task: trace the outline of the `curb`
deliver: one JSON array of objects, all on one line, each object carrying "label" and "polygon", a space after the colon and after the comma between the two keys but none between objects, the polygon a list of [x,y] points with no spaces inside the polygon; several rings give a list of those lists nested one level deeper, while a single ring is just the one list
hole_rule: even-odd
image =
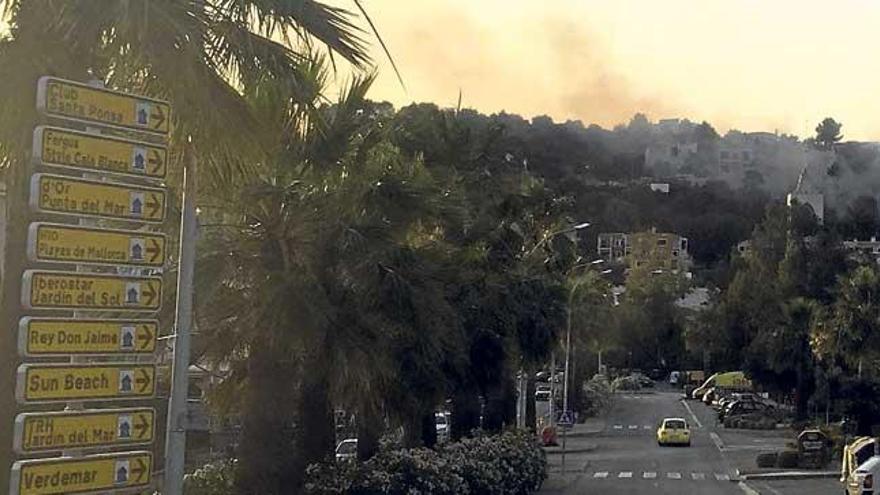
[{"label": "curb", "polygon": [[796,471],[794,472],[773,472],[767,473],[741,474],[740,478],[744,480],[794,480],[817,479],[835,479],[839,477],[841,473],[828,471],[822,472]]},{"label": "curb", "polygon": [[[595,451],[599,447],[596,445],[588,445],[588,446],[576,448],[569,448],[565,450],[566,455],[570,454],[587,453]],[[560,447],[549,447],[551,448],[543,447],[544,450],[547,455],[561,455],[563,452]]]}]

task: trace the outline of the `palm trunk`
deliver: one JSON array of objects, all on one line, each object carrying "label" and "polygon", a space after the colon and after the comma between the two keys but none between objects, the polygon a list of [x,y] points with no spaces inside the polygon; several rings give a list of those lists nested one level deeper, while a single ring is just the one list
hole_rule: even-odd
[{"label": "palm trunk", "polygon": [[[502,431],[505,427],[514,426],[516,422],[516,402],[515,381],[509,373],[504,373],[502,378],[499,383],[494,384],[487,395],[487,401],[483,424],[483,428],[490,432],[496,433]],[[532,403],[532,414],[534,417],[534,400],[528,402]],[[533,391],[530,397],[534,397]],[[531,387],[534,388],[534,382]]]},{"label": "palm trunk", "polygon": [[383,428],[382,418],[375,406],[371,404],[362,404],[357,415],[357,456],[360,461],[364,461],[368,460],[378,453],[380,444],[380,439]]},{"label": "palm trunk", "polygon": [[461,387],[455,394],[453,401],[450,436],[451,440],[456,441],[466,436],[469,436],[471,431],[480,427],[480,404],[477,390],[466,387]]},{"label": "palm trunk", "polygon": [[305,471],[310,464],[333,461],[334,457],[335,445],[335,425],[330,393],[329,369],[326,361],[321,355],[312,355],[307,360],[303,368],[308,371],[302,374],[302,385],[299,403],[298,426],[296,430],[296,480],[303,479]]},{"label": "palm trunk", "polygon": [[[537,428],[536,408],[535,397],[536,388],[535,375],[535,369],[533,365],[527,364],[524,368],[526,378],[525,403],[525,425],[527,430],[535,434]],[[550,400],[556,400],[552,396]]]},{"label": "palm trunk", "polygon": [[274,494],[286,493],[285,486],[290,486],[288,476],[295,471],[290,454],[293,443],[292,424],[290,414],[294,407],[290,400],[293,391],[288,378],[293,375],[268,345],[254,346],[248,365],[248,386],[242,414],[243,432],[237,455],[239,462],[235,480],[236,492],[243,495]]}]

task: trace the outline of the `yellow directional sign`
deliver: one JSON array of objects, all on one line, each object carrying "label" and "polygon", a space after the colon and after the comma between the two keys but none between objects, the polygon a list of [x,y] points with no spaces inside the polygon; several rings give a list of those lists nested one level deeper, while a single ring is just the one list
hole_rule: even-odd
[{"label": "yellow directional sign", "polygon": [[167,102],[130,94],[95,87],[77,82],[45,76],[38,81],[37,109],[46,115],[89,123],[161,134],[168,134],[170,129],[171,108]]},{"label": "yellow directional sign", "polygon": [[38,212],[135,221],[144,222],[161,223],[165,215],[166,195],[164,189],[87,180],[83,179],[45,174],[34,174],[31,179],[30,204],[32,209]]},{"label": "yellow directional sign", "polygon": [[25,357],[114,354],[151,354],[155,351],[159,332],[158,320],[71,319],[67,318],[43,318],[25,317],[19,321],[19,354]]},{"label": "yellow directional sign", "polygon": [[19,414],[16,418],[15,427],[14,445],[17,452],[24,455],[34,453],[75,449],[144,444],[153,443],[155,431],[155,411],[151,408],[128,408],[126,409],[113,409]]},{"label": "yellow directional sign", "polygon": [[68,365],[64,364],[37,364],[27,363],[19,366],[16,387],[16,397],[20,403],[28,403],[105,400],[110,399],[132,399],[149,398],[154,396],[156,367],[152,365],[129,363]]},{"label": "yellow directional sign", "polygon": [[101,264],[115,266],[119,265],[153,267],[163,267],[166,256],[166,237],[162,234],[140,231],[113,230],[79,226],[67,224],[54,224],[37,222],[30,225],[28,239],[28,258],[34,262],[51,262]]},{"label": "yellow directional sign", "polygon": [[34,161],[39,164],[72,168],[88,171],[108,172],[124,175],[159,179],[164,178],[166,174],[168,155],[165,147],[142,142],[50,127],[40,126],[34,131],[33,152]]},{"label": "yellow directional sign", "polygon": [[139,488],[145,488],[151,484],[152,452],[140,451],[78,457],[56,458],[20,461],[13,464],[10,495],[72,495],[120,490],[128,491]]},{"label": "yellow directional sign", "polygon": [[23,276],[22,303],[27,309],[66,309],[124,311],[156,311],[160,309],[162,297],[162,279],[158,277],[138,277],[70,272],[58,272],[38,270],[27,270]]}]

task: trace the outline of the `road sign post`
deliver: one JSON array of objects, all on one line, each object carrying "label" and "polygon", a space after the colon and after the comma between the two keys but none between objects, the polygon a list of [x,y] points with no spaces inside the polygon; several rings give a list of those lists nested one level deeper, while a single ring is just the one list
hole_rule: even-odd
[{"label": "road sign post", "polygon": [[[152,452],[121,452],[91,456],[96,450],[152,444],[156,436],[156,412],[153,408],[135,407],[84,410],[83,404],[155,398],[157,366],[141,359],[155,354],[160,331],[158,321],[144,318],[107,319],[103,313],[155,313],[162,307],[163,279],[154,275],[163,269],[168,249],[166,235],[148,229],[147,224],[161,225],[166,218],[167,190],[154,184],[167,176],[169,155],[165,145],[170,129],[171,108],[166,102],[98,87],[52,77],[42,77],[37,84],[37,109],[49,125],[39,126],[33,132],[32,165],[51,168],[54,173],[35,173],[30,176],[29,203],[31,212],[56,219],[55,223],[36,221],[29,225],[26,245],[27,261],[41,264],[39,269],[26,269],[21,277],[21,306],[26,310],[64,312],[58,317],[20,315],[17,352],[25,361],[15,372],[14,398],[19,405],[64,404],[65,411],[24,412],[15,417],[13,450],[22,456],[45,455],[60,452],[62,457],[18,461],[13,466],[8,492],[18,495],[113,493],[140,491],[151,484],[153,463]],[[138,224],[129,230],[99,226],[98,220]],[[47,266],[75,266],[75,272],[41,269]],[[106,133],[110,129],[123,132],[128,138]],[[72,121],[86,130],[65,128]],[[112,363],[98,357],[117,359]]]},{"label": "road sign post", "polygon": [[166,175],[168,156],[166,148],[151,143],[98,135],[90,133],[45,126],[36,127],[34,134],[32,159],[36,164],[73,169],[85,172],[111,173],[131,177],[158,179],[163,179]]},{"label": "road sign post", "polygon": [[108,319],[37,318],[26,317],[19,322],[19,335],[18,344],[19,354],[24,357],[37,357],[83,355],[122,355],[153,354],[156,350],[159,331],[159,324],[157,320],[124,319],[120,320]]},{"label": "road sign post", "polygon": [[31,183],[30,206],[35,212],[71,216],[155,223],[163,223],[165,216],[166,195],[165,189],[125,184],[104,182],[47,174],[34,174]]},{"label": "road sign post", "polygon": [[83,263],[100,265],[162,268],[166,257],[166,235],[142,231],[131,231],[78,226],[74,225],[37,222],[30,225],[28,235],[28,259],[33,262]]},{"label": "road sign post", "polygon": [[130,446],[153,443],[155,433],[155,410],[151,408],[124,408],[122,409],[110,409],[18,414],[15,423],[14,444],[17,452],[25,455],[74,449]]},{"label": "road sign post", "polygon": [[38,270],[27,270],[23,276],[22,305],[28,309],[44,309],[106,311],[157,311],[162,307],[162,277],[141,277]]},{"label": "road sign post", "polygon": [[26,363],[19,366],[16,387],[16,398],[19,403],[26,404],[78,401],[102,401],[114,399],[136,399],[151,398],[155,395],[156,385],[156,366],[152,364],[121,363],[71,364],[46,364]]},{"label": "road sign post", "polygon": [[13,466],[10,487],[10,495],[71,495],[104,492],[114,490],[130,491],[137,488],[146,488],[151,484],[150,477],[153,460],[152,452],[138,452],[118,453],[78,457],[19,461]]},{"label": "road sign post", "polygon": [[77,82],[51,77],[43,77],[38,81],[37,96],[37,109],[44,115],[85,123],[120,129],[167,135],[170,130],[170,105],[165,102],[149,98],[104,89]]}]

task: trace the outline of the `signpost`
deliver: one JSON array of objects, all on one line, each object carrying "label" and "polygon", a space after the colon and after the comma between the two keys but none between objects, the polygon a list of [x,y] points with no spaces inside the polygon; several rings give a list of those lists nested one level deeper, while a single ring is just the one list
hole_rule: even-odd
[{"label": "signpost", "polygon": [[126,220],[155,223],[164,221],[166,198],[164,189],[115,183],[102,182],[56,175],[36,174],[31,177],[30,206],[35,212],[98,218]]},{"label": "signpost", "polygon": [[42,318],[24,317],[19,324],[19,337],[18,342],[19,354],[24,357],[115,354],[119,355],[150,354],[155,353],[160,324],[155,320],[72,319],[68,318]]},{"label": "signpost", "polygon": [[98,311],[157,311],[161,308],[162,296],[162,277],[142,277],[35,270],[27,270],[23,276],[22,303],[26,309],[78,309]]},{"label": "signpost", "polygon": [[[153,444],[157,433],[157,412],[148,406],[83,410],[83,403],[105,404],[120,400],[128,402],[156,397],[157,364],[144,361],[157,352],[160,329],[158,320],[141,318],[105,318],[105,313],[156,313],[162,306],[163,280],[160,275],[169,251],[166,235],[149,229],[147,225],[162,226],[168,201],[166,190],[156,184],[167,177],[169,156],[165,143],[170,132],[171,106],[166,102],[52,77],[42,77],[37,86],[37,109],[50,125],[38,126],[33,132],[32,165],[36,168],[50,167],[54,174],[39,172],[31,174],[29,212],[57,219],[53,224],[38,217],[28,228],[27,261],[41,265],[22,274],[22,309],[61,312],[58,317],[22,315],[18,322],[18,355],[26,361],[16,369],[15,400],[24,409],[14,420],[13,450],[22,457],[60,453],[61,457],[15,461],[8,490],[12,495],[44,495],[142,492],[152,484],[153,453],[145,451],[93,455],[100,450]],[[186,405],[186,375],[189,356],[177,355],[188,341],[185,329],[175,343],[175,359],[174,384],[182,374],[183,384],[172,388],[184,401],[168,409]],[[175,420],[175,438],[185,438],[185,413]],[[174,443],[174,466],[182,466],[185,445]],[[191,274],[192,259],[181,261],[181,272]],[[45,411],[52,404],[66,408],[62,411]],[[111,228],[122,222],[133,225],[127,229]],[[109,128],[130,138],[107,134]],[[64,271],[41,268],[63,265]],[[189,235],[187,254],[194,249]],[[107,228],[99,220],[112,222]],[[123,182],[107,181],[108,176]],[[68,129],[72,121],[78,129]]]},{"label": "signpost", "polygon": [[166,237],[162,234],[140,231],[115,230],[72,225],[37,222],[30,225],[28,235],[28,259],[33,262],[83,263],[116,266],[123,265],[161,268],[166,258]]},{"label": "signpost", "polygon": [[103,492],[110,490],[130,490],[149,486],[153,459],[152,453],[144,451],[76,457],[18,461],[13,467],[12,471],[10,495],[70,495]]},{"label": "signpost", "polygon": [[162,179],[166,176],[168,156],[164,147],[144,142],[112,137],[101,136],[83,132],[44,126],[35,128],[33,143],[33,161],[42,165],[71,168],[88,172],[105,172],[129,176]]},{"label": "signpost", "polygon": [[14,444],[16,451],[22,454],[30,454],[88,448],[127,446],[152,443],[155,435],[155,410],[151,408],[128,408],[124,409],[112,409],[19,414],[15,421]]},{"label": "signpost", "polygon": [[72,81],[51,77],[41,77],[38,83],[37,94],[37,110],[47,116],[117,128],[167,135],[170,129],[171,108],[168,103],[144,97],[112,91]]},{"label": "signpost", "polygon": [[19,367],[16,388],[16,398],[20,404],[75,401],[95,401],[111,399],[152,398],[155,394],[155,384],[156,368],[154,364],[146,365],[130,363],[67,365],[68,364],[40,364],[26,363]]}]

